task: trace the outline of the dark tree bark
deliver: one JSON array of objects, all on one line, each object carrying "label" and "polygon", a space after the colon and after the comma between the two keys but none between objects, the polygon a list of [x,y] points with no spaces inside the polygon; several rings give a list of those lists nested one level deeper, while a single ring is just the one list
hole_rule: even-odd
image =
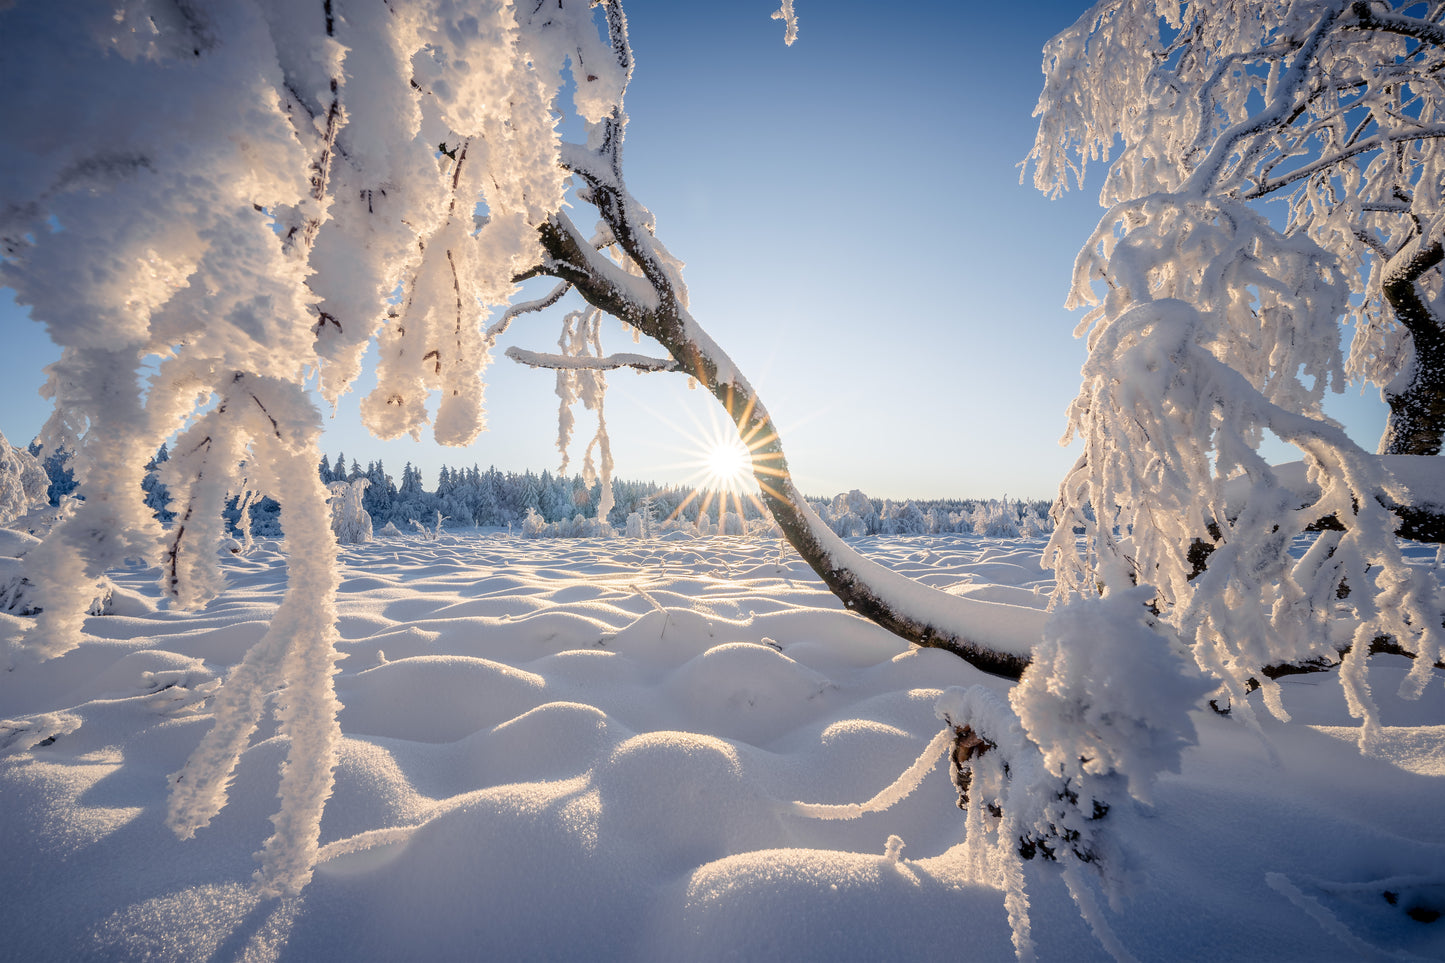
[{"label": "dark tree bark", "polygon": [[1385,391],[1390,413],[1379,450],[1381,454],[1439,456],[1445,434],[1445,329],[1421,295],[1417,282],[1421,276],[1445,260],[1445,247],[1438,241],[1426,247],[1414,241],[1392,259],[1383,284],[1383,292],[1398,321],[1405,327],[1413,344],[1414,358],[1403,391]]}]

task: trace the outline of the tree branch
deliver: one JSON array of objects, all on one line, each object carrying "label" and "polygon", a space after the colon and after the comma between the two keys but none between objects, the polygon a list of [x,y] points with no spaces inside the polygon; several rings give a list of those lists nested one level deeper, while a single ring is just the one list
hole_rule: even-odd
[{"label": "tree branch", "polygon": [[535,352],[510,346],[504,354],[512,360],[531,367],[558,370],[614,370],[630,368],[643,372],[677,371],[677,363],[671,358],[663,359],[628,353],[620,353],[603,357],[575,356]]},{"label": "tree branch", "polygon": [[1393,13],[1376,13],[1368,2],[1358,0],[1351,6],[1355,21],[1344,26],[1365,30],[1375,30],[1410,37],[1435,46],[1445,46],[1445,26],[1428,21]]},{"label": "tree branch", "polygon": [[[965,626],[978,603],[932,589],[865,559],[825,527],[797,490],[791,478],[779,433],[764,406],[724,353],[688,315],[648,241],[628,222],[629,203],[623,190],[599,183],[594,185],[594,201],[627,255],[637,261],[650,282],[657,277],[653,303],[647,304],[617,283],[619,277],[635,280],[607,261],[607,270],[594,263],[597,257],[561,214],[541,227],[541,241],[549,256],[541,270],[571,282],[588,303],[631,324],[663,346],[677,363],[674,368],[692,375],[717,398],[732,419],[750,453],[752,469],[764,501],[788,541],[847,608],[914,644],[949,650],[982,671],[1017,680],[1029,664],[1028,645],[1010,644],[1012,638],[1040,638],[1045,612],[1009,606],[1008,627],[993,626],[990,640],[980,640]],[[985,607],[993,615],[999,607]]]}]

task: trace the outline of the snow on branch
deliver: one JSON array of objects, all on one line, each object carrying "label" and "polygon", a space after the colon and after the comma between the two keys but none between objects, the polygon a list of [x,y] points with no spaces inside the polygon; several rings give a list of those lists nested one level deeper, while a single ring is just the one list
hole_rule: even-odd
[{"label": "snow on branch", "polygon": [[790,46],[796,41],[798,34],[798,23],[793,0],[782,0],[780,8],[772,14],[772,19],[785,21],[785,44]]},{"label": "snow on branch", "polygon": [[617,353],[602,357],[574,356],[537,352],[515,347],[507,348],[505,355],[514,361],[531,367],[558,370],[589,371],[603,371],[629,368],[644,372],[674,371],[678,369],[678,363],[670,358],[658,358],[629,353]]},{"label": "snow on branch", "polygon": [[[507,4],[459,5],[441,0],[417,0],[402,16],[389,4],[358,4],[333,17],[330,3],[206,4],[203,24],[191,17],[148,17],[145,5],[5,6],[0,79],[32,94],[10,105],[0,188],[0,277],[63,349],[47,388],[57,407],[40,440],[72,450],[84,500],[28,556],[40,612],[22,642],[29,657],[57,657],[77,645],[99,573],[137,557],[159,565],[164,595],[177,607],[202,607],[223,588],[221,512],[232,494],[268,494],[282,503],[291,587],[269,630],[218,695],[214,727],[175,782],[170,823],[182,835],[193,833],[223,807],[230,775],[274,692],[286,692],[278,711],[290,744],[274,838],[266,846],[259,885],[264,893],[296,892],[309,877],[334,751],[335,546],[326,491],[317,480],[321,417],[305,386],[318,370],[322,395],[333,403],[356,384],[369,343],[378,341],[378,386],[363,404],[363,419],[383,437],[431,429],[443,443],[465,444],[484,428],[482,375],[494,339],[481,330],[485,319],[515,296],[517,279],[543,258],[538,228],[562,207],[567,178],[554,111],[567,84],[562,72],[587,64],[570,106],[587,125],[620,125],[620,101],[631,68],[598,24],[626,33],[620,5],[561,0],[535,19]],[[144,502],[144,466],[162,442],[173,437],[173,456],[161,471],[177,517],[164,531]],[[58,72],[75,83],[37,86],[28,81]]]},{"label": "snow on branch", "polygon": [[[1445,66],[1441,6],[1431,6],[1428,22],[1402,16],[1411,3],[1139,2],[1098,5],[1047,46],[1038,138],[1031,156],[1039,189],[1056,194],[1092,160],[1112,158],[1100,196],[1107,211],[1078,257],[1069,305],[1089,308],[1076,329],[1090,347],[1081,390],[1070,410],[1069,435],[1083,439],[1085,453],[1061,485],[1049,558],[1059,583],[1057,601],[1141,594],[1160,634],[1177,633],[1201,670],[1221,684],[1246,716],[1245,691],[1260,679],[1270,711],[1285,716],[1265,666],[1345,657],[1340,682],[1366,742],[1378,729],[1364,668],[1370,647],[1383,636],[1432,664],[1445,641],[1438,581],[1430,570],[1408,564],[1396,539],[1397,518],[1388,511],[1413,499],[1387,467],[1323,414],[1323,400],[1355,379],[1379,384],[1392,410],[1380,453],[1435,459],[1445,430],[1445,334],[1439,306],[1445,198],[1437,188],[1444,155],[1445,90],[1434,79]],[[1267,434],[1297,448],[1309,491],[1288,482],[1259,452]],[[1288,188],[1288,221],[1281,227],[1248,203]],[[1416,666],[1401,693],[1418,696],[1431,671]],[[1341,349],[1342,322],[1354,322],[1355,340],[1347,362]],[[1332,531],[1309,535],[1323,521]]]}]

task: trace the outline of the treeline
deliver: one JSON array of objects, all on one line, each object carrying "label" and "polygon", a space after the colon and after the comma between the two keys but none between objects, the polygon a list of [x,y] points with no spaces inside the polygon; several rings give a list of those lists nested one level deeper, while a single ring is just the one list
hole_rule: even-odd
[{"label": "treeline", "polygon": [[[396,485],[379,460],[364,468],[354,459],[348,466],[344,453],[331,460],[323,458],[319,469],[322,482],[368,480],[361,504],[378,529],[390,523],[404,529],[413,521],[429,523],[440,513],[450,527],[482,526],[521,527],[533,513],[547,524],[569,523],[579,517],[595,521],[602,494],[599,481],[588,482],[580,475],[502,471],[495,469],[441,467],[434,491],[424,489],[421,473],[407,462]],[[718,520],[718,497],[707,493],[696,495],[694,489],[647,482],[612,479],[613,505],[605,521],[616,529],[624,529],[631,514],[643,514],[663,520],[695,522],[705,504],[714,522]],[[761,518],[760,510],[743,499],[742,517]],[[739,511],[736,500],[730,498],[727,510]]]},{"label": "treeline", "polygon": [[1052,502],[1045,500],[965,499],[910,500],[902,502],[870,498],[860,491],[855,490],[827,499],[808,498],[810,505],[833,531],[843,537],[871,535],[914,535],[956,533],[1000,537],[1028,537],[1049,534],[1054,528],[1050,513]]},{"label": "treeline", "polygon": [[[579,475],[502,471],[495,469],[441,467],[435,489],[425,489],[421,473],[409,462],[404,466],[398,483],[379,460],[363,465],[339,452],[334,459],[323,456],[318,468],[322,483],[368,481],[361,504],[378,530],[389,523],[407,531],[413,521],[432,525],[439,511],[448,527],[492,526],[521,528],[531,512],[548,523],[570,522],[579,516],[595,520],[601,495],[599,482],[588,483]],[[658,521],[679,520],[695,523],[705,504],[714,525],[720,521],[718,496],[705,492],[698,496],[693,488],[661,485],[656,483],[615,479],[611,482],[614,505],[606,521],[621,532],[632,514],[640,514]],[[280,505],[267,497],[245,504],[233,497],[226,513],[228,521],[239,530],[242,509],[249,515],[252,534],[261,537],[280,537]],[[163,480],[169,450],[164,444],[148,465],[143,485],[147,504],[164,524],[171,522],[170,497]],[[51,453],[41,460],[51,481],[51,503],[77,492],[68,451]],[[724,511],[738,512],[746,519],[762,518],[760,510],[746,499],[729,498]]]},{"label": "treeline", "polygon": [[[368,481],[361,502],[377,530],[390,523],[405,531],[415,522],[432,525],[439,512],[448,528],[483,526],[525,528],[537,531],[539,520],[564,535],[569,525],[579,533],[590,530],[576,519],[595,521],[602,491],[598,482],[545,471],[505,472],[495,469],[441,467],[435,489],[425,489],[420,471],[407,462],[397,483],[378,459],[363,465],[339,452],[335,458],[323,457],[317,469],[323,483]],[[807,499],[825,523],[841,536],[959,533],[1012,537],[1046,534],[1053,529],[1046,500],[975,499],[893,500],[871,498],[856,490],[833,497]],[[621,534],[634,514],[641,517],[648,529],[695,525],[705,506],[710,528],[720,531],[734,512],[749,531],[770,520],[754,501],[681,487],[648,482],[613,479],[614,506],[605,521]],[[234,498],[227,510],[228,521],[239,530],[242,510],[248,515],[253,536],[280,537],[280,505],[267,497],[244,503]],[[164,444],[149,464],[143,485],[147,502],[164,524],[171,522],[170,497],[161,478],[170,453]],[[68,451],[50,453],[42,461],[50,480],[52,505],[76,490]]]}]

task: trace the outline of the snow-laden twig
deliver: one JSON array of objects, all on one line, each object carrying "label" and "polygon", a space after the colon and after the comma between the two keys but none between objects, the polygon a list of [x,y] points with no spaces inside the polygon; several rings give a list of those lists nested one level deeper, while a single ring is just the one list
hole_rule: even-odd
[{"label": "snow-laden twig", "polygon": [[1269,871],[1265,876],[1267,884],[1314,920],[1322,930],[1340,941],[1357,960],[1385,960],[1420,959],[1411,955],[1384,952],[1357,936],[1328,909],[1315,898],[1306,894],[1283,873]]},{"label": "snow-laden twig", "polygon": [[914,792],[943,756],[953,736],[952,730],[945,728],[935,735],[915,761],[892,783],[866,802],[859,804],[825,804],[792,802],[788,811],[811,818],[829,820],[842,820],[859,818],[863,815],[887,810]]},{"label": "snow-laden twig", "polygon": [[629,368],[644,372],[675,371],[678,366],[675,360],[668,358],[657,358],[629,353],[616,353],[601,357],[560,355],[530,351],[513,346],[505,351],[506,356],[517,362],[531,367],[558,370],[585,371],[607,371]]}]

